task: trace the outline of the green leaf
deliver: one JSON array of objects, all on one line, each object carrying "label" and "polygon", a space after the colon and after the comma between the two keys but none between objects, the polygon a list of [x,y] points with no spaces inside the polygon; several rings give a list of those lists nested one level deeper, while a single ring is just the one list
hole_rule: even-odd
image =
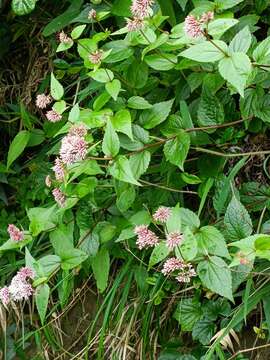
[{"label": "green leaf", "polygon": [[73,46],[74,42],[71,40],[69,42],[65,43],[59,43],[58,48],[57,46],[56,52],[60,52],[65,51],[69,49]]},{"label": "green leaf", "polygon": [[64,270],[69,270],[74,268],[78,266],[87,259],[88,255],[83,251],[75,248],[71,249],[68,249],[64,251],[63,252],[61,255],[61,260],[62,260],[61,264],[61,268]]},{"label": "green leaf", "polygon": [[199,340],[202,345],[208,345],[210,342],[216,331],[216,326],[214,322],[213,324],[213,321],[206,318],[204,318],[195,323],[193,328],[192,331],[192,336],[193,340]]},{"label": "green leaf", "polygon": [[95,278],[97,283],[97,287],[101,294],[105,289],[106,289],[108,281],[110,265],[110,259],[108,250],[104,248],[103,247],[93,259],[91,259],[91,264]]},{"label": "green leaf", "polygon": [[[154,42],[150,44],[146,47],[143,49],[142,54],[142,61],[144,57],[148,52],[149,52],[159,47],[168,41],[169,37],[170,36],[166,33],[162,33]],[[168,59],[167,55],[164,55],[164,57]],[[176,61],[177,63],[177,59],[176,57]]]},{"label": "green leaf", "polygon": [[130,98],[129,98],[127,103],[128,107],[132,108],[133,109],[148,109],[152,107],[152,105],[146,100],[142,97],[138,96],[134,96]]},{"label": "green leaf", "polygon": [[60,83],[55,77],[53,73],[51,73],[50,93],[55,100],[59,100],[63,97],[64,93],[64,89],[63,87]]},{"label": "green leaf", "polygon": [[168,21],[172,27],[176,25],[176,18],[174,9],[173,4],[174,1],[172,0],[158,0],[158,2],[160,6],[162,13],[162,15],[164,15],[168,17]]},{"label": "green leaf", "polygon": [[38,312],[41,320],[41,324],[44,325],[44,322],[47,310],[49,297],[50,293],[50,289],[48,285],[49,284],[41,284],[36,288],[35,295],[35,300]]},{"label": "green leaf", "polygon": [[55,253],[56,254],[62,258],[62,254],[64,254],[66,250],[72,250],[74,247],[73,242],[73,238],[74,224],[75,223],[71,222],[68,224],[59,224],[57,228],[49,233],[49,238]]},{"label": "green leaf", "polygon": [[105,87],[106,91],[110,94],[112,98],[116,101],[118,97],[118,95],[121,89],[121,82],[117,79],[112,80],[114,81],[108,82],[105,85]]},{"label": "green leaf", "polygon": [[70,111],[69,114],[68,120],[71,122],[78,122],[80,119],[80,110],[79,105],[78,103],[74,105]]},{"label": "green leaf", "polygon": [[171,110],[174,100],[174,99],[171,100],[162,102],[154,104],[151,109],[144,110],[141,115],[140,118],[140,124],[146,129],[151,129],[155,127],[164,121],[165,121],[169,114]]},{"label": "green leaf", "polygon": [[98,69],[94,71],[91,71],[88,75],[95,80],[102,83],[105,83],[113,81],[114,77],[114,75],[112,71],[108,69]]},{"label": "green leaf", "polygon": [[250,47],[252,39],[250,31],[248,26],[247,26],[237,33],[230,43],[229,48],[230,51],[235,52],[241,52],[246,53]]},{"label": "green leaf", "polygon": [[200,226],[200,220],[198,216],[192,211],[186,208],[180,208],[179,214],[180,216],[182,228],[182,231],[185,231],[186,228],[189,227],[191,231],[196,232]]},{"label": "green leaf", "polygon": [[24,235],[24,239],[18,242],[14,241],[15,240],[10,239],[3,243],[0,247],[0,252],[6,251],[10,250],[21,249],[33,240],[31,236],[29,235]]},{"label": "green leaf", "polygon": [[257,45],[257,46],[253,52],[253,57],[255,61],[259,64],[270,64],[270,36],[269,36]]},{"label": "green leaf", "polygon": [[132,172],[130,164],[128,159],[124,156],[119,156],[114,163],[109,169],[111,176],[121,181],[127,182],[136,185],[140,186],[140,184],[135,178]]},{"label": "green leaf", "polygon": [[[200,126],[209,126],[223,124],[224,120],[224,110],[222,105],[218,98],[205,88],[203,89],[202,95],[199,102],[198,111],[198,122]],[[215,131],[215,129],[214,128],[211,132]]]},{"label": "green leaf", "polygon": [[124,16],[128,17],[131,15],[130,8],[131,4],[131,0],[117,0],[113,2],[113,5],[111,10],[112,12],[112,14],[119,16]]},{"label": "green leaf", "polygon": [[130,185],[121,191],[119,196],[117,197],[116,204],[117,208],[123,213],[129,209],[131,207],[135,200],[136,196],[136,192],[133,185]]},{"label": "green leaf", "polygon": [[202,181],[198,176],[186,173],[186,172],[182,173],[181,172],[181,177],[184,182],[188,184],[200,184]]},{"label": "green leaf", "polygon": [[191,298],[187,298],[187,299],[184,298],[180,300],[176,310],[173,316],[179,323],[181,326],[181,330],[184,331],[192,331],[193,328],[196,322],[199,321],[202,316],[202,312],[200,304],[197,300]]},{"label": "green leaf", "polygon": [[151,155],[149,151],[144,151],[140,152],[131,156],[129,160],[130,161],[130,165],[135,179],[139,179],[141,175],[145,173],[147,170],[151,159]]},{"label": "green leaf", "polygon": [[21,16],[29,13],[33,11],[35,7],[37,0],[12,0],[12,4],[11,5],[13,10],[15,14]]},{"label": "green leaf", "polygon": [[111,96],[105,91],[104,91],[97,97],[96,98],[93,104],[93,109],[94,111],[98,111],[102,109],[106,103],[110,100]]},{"label": "green leaf", "polygon": [[184,260],[186,261],[190,261],[196,257],[197,253],[197,241],[195,236],[191,231],[189,228],[186,228],[183,235],[184,239],[183,241],[180,245],[180,250]]},{"label": "green leaf", "polygon": [[245,0],[215,0],[215,4],[218,10],[224,10],[229,9],[235,6],[244,1]]},{"label": "green leaf", "polygon": [[214,42],[210,42],[206,41],[202,43],[195,45],[193,45],[189,48],[180,53],[180,56],[194,60],[200,62],[215,62],[220,60],[224,58],[225,56],[224,52],[227,53],[227,46],[225,42],[217,40],[212,41]]},{"label": "green leaf", "polygon": [[164,242],[161,242],[157,245],[156,245],[151,254],[148,267],[148,270],[155,265],[163,260],[169,255],[170,251],[167,245],[166,246],[166,242],[162,241]]},{"label": "green leaf", "polygon": [[202,284],[210,290],[233,301],[232,288],[232,284],[231,273],[226,263],[220,257],[213,256],[206,260],[199,263],[197,268],[197,272],[202,282]]},{"label": "green leaf", "polygon": [[253,228],[251,219],[246,209],[234,195],[226,211],[224,219],[224,223],[227,235],[230,241],[240,240],[243,238],[247,237],[252,234]]},{"label": "green leaf", "polygon": [[71,34],[71,38],[74,40],[79,38],[83,32],[86,27],[86,25],[78,25],[80,26],[76,26],[72,31]]},{"label": "green leaf", "polygon": [[115,130],[122,133],[126,134],[132,141],[133,139],[133,137],[131,125],[131,117],[130,112],[126,109],[124,109],[117,112],[112,119],[112,124]]},{"label": "green leaf", "polygon": [[33,236],[35,236],[39,235],[42,231],[46,231],[51,229],[54,228],[56,223],[58,219],[58,216],[56,212],[56,205],[53,206],[48,208],[35,207],[37,208],[30,208],[27,212],[28,217],[30,221],[30,230]]},{"label": "green leaf", "polygon": [[229,57],[224,58],[220,61],[218,66],[221,76],[226,80],[232,85],[233,85],[242,97],[244,96],[244,91],[246,84],[247,78],[251,70],[251,63],[249,57],[245,54],[241,52],[235,52]]},{"label": "green leaf", "polygon": [[220,18],[209,22],[208,31],[209,35],[210,35],[216,39],[218,39],[230,28],[238,23],[238,19],[222,18],[224,19]]},{"label": "green leaf", "polygon": [[161,53],[163,54],[158,53],[160,54],[147,55],[144,59],[148,66],[156,70],[161,71],[166,71],[170,70],[176,66],[177,62],[177,58],[175,55],[167,53]]},{"label": "green leaf", "polygon": [[16,136],[14,138],[11,143],[8,151],[7,162],[7,169],[9,169],[9,168],[14,161],[21,155],[27,145],[28,142],[30,137],[30,132],[25,130],[21,130],[23,131],[18,132]]},{"label": "green leaf", "polygon": [[173,232],[181,232],[182,228],[181,219],[181,211],[179,207],[179,204],[178,204],[173,208],[171,209],[171,213],[169,217],[166,222],[166,228],[168,232],[168,233]]},{"label": "green leaf", "polygon": [[108,120],[107,123],[105,132],[104,137],[102,143],[102,150],[105,155],[109,157],[115,157],[118,153],[120,148],[120,144],[118,136],[114,129],[110,120]]},{"label": "green leaf", "polygon": [[230,258],[230,257],[225,240],[221,232],[213,226],[204,226],[195,234],[198,244],[198,248],[200,252],[201,255],[208,255],[206,254],[216,255],[221,257]]},{"label": "green leaf", "polygon": [[190,145],[190,138],[189,134],[184,131],[178,133],[178,134],[175,138],[168,141],[166,143],[164,146],[164,153],[167,160],[168,161],[177,166],[182,170],[184,170],[184,163],[188,153]]},{"label": "green leaf", "polygon": [[95,160],[87,159],[82,162],[74,164],[75,165],[70,168],[70,171],[73,175],[70,177],[69,182],[71,182],[82,174],[91,175],[103,174],[103,172]]},{"label": "green leaf", "polygon": [[74,192],[75,195],[78,195],[79,198],[82,198],[87,195],[91,192],[94,192],[98,182],[96,178],[94,177],[89,177],[82,179],[76,186]]}]

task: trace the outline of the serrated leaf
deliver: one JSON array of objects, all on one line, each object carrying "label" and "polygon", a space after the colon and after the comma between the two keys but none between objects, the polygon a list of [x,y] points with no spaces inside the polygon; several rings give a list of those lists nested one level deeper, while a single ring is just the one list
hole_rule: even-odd
[{"label": "serrated leaf", "polygon": [[102,149],[103,153],[107,156],[112,157],[116,156],[118,153],[120,148],[120,144],[118,136],[114,129],[110,120],[108,120],[107,123],[105,132],[104,137],[102,143]]},{"label": "serrated leaf", "polygon": [[133,139],[133,137],[131,125],[131,117],[130,112],[126,109],[124,109],[117,112],[112,119],[112,124],[115,130],[119,132],[123,133],[128,136],[132,141]]},{"label": "serrated leaf", "polygon": [[55,100],[59,100],[63,97],[64,93],[64,89],[63,87],[60,83],[55,77],[53,73],[51,73],[50,93]]},{"label": "serrated leaf", "polygon": [[[202,95],[199,102],[198,110],[197,115],[198,113],[198,121],[200,126],[209,126],[222,124],[224,121],[224,110],[222,105],[218,98],[205,88],[202,93]],[[211,132],[215,131],[215,129],[214,128]]]},{"label": "serrated leaf", "polygon": [[151,129],[155,127],[164,121],[165,121],[169,114],[171,110],[174,100],[174,99],[171,100],[162,102],[154,104],[151,108],[143,111],[140,117],[140,124],[146,129]]},{"label": "serrated leaf", "polygon": [[168,141],[166,143],[164,146],[164,153],[167,160],[168,161],[177,166],[182,170],[184,170],[184,163],[188,153],[190,145],[190,138],[189,134],[184,131],[178,133],[178,134],[175,138]]},{"label": "serrated leaf", "polygon": [[138,96],[134,96],[130,98],[129,98],[127,103],[128,107],[132,108],[133,109],[139,109],[143,110],[144,109],[148,109],[152,107],[152,105],[146,100],[142,97]]},{"label": "serrated leaf", "polygon": [[132,184],[140,186],[140,184],[135,178],[132,172],[129,161],[125,156],[119,156],[114,163],[109,169],[111,175],[115,178],[121,181],[127,182]]},{"label": "serrated leaf", "polygon": [[213,38],[218,39],[230,28],[238,23],[238,19],[222,18],[224,19],[220,18],[209,22],[209,26],[208,24],[208,32]]},{"label": "serrated leaf", "polygon": [[213,256],[208,258],[208,260],[203,261],[199,263],[197,269],[197,273],[201,280],[203,285],[212,291],[233,301],[232,290],[232,284],[231,273],[225,261],[218,257]]},{"label": "serrated leaf", "polygon": [[185,299],[185,298],[180,300],[176,310],[173,316],[179,323],[181,326],[181,330],[184,331],[192,331],[193,328],[195,323],[202,317],[202,310],[200,305],[197,300],[190,298]]},{"label": "serrated leaf", "polygon": [[18,132],[16,136],[14,138],[11,143],[8,151],[7,162],[7,169],[9,169],[9,168],[14,161],[21,155],[27,145],[28,142],[30,137],[30,132],[26,130],[21,130],[23,131]]},{"label": "serrated leaf", "polygon": [[228,238],[232,241],[240,240],[252,234],[253,228],[251,219],[246,209],[234,195],[226,211],[224,219],[224,223],[226,231]]},{"label": "serrated leaf", "polygon": [[204,226],[195,234],[198,244],[198,248],[201,255],[208,255],[206,254],[216,255],[221,257],[230,258],[230,257],[225,240],[221,232],[213,226]]},{"label": "serrated leaf", "polygon": [[139,179],[141,175],[145,173],[146,172],[149,165],[151,159],[151,155],[149,151],[143,151],[141,152],[140,152],[131,156],[129,162],[130,160],[130,165],[135,179]]},{"label": "serrated leaf", "polygon": [[197,241],[195,236],[189,228],[186,228],[183,235],[184,240],[183,241],[180,245],[180,250],[184,260],[186,261],[190,261],[196,257],[197,253]]}]

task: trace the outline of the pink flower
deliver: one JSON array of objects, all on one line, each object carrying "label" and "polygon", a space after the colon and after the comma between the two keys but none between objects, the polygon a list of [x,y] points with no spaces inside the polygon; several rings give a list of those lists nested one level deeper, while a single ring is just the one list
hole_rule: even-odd
[{"label": "pink flower", "polygon": [[96,10],[92,9],[91,9],[88,14],[88,19],[91,20],[96,19],[97,15],[97,14]]},{"label": "pink flower", "polygon": [[50,95],[40,94],[38,94],[36,98],[36,106],[41,109],[44,109],[51,103],[52,99]]},{"label": "pink flower", "polygon": [[66,202],[66,199],[65,195],[60,189],[56,188],[52,191],[52,195],[53,194],[55,200],[58,204],[60,207],[64,207]]},{"label": "pink flower", "polygon": [[60,157],[62,161],[66,164],[71,164],[77,161],[84,160],[87,154],[87,144],[83,138],[79,136],[75,135],[66,135],[62,140],[60,151]]},{"label": "pink flower", "polygon": [[153,215],[153,219],[156,221],[158,221],[164,223],[168,220],[171,214],[171,209],[167,207],[161,206],[160,206]]},{"label": "pink flower", "polygon": [[45,185],[50,188],[52,184],[51,178],[50,175],[47,175],[45,179]]},{"label": "pink flower", "polygon": [[166,235],[166,239],[167,239],[166,243],[169,249],[172,250],[183,241],[183,235],[179,232],[170,232],[170,233]]},{"label": "pink flower", "polygon": [[28,300],[31,295],[32,295],[34,291],[30,283],[29,283],[25,280],[18,274],[16,275],[15,275],[11,281],[9,288],[9,292],[11,296],[12,300],[16,301],[27,300]]},{"label": "pink flower", "polygon": [[55,160],[55,164],[52,169],[53,169],[54,173],[55,173],[55,177],[57,181],[63,181],[65,177],[65,166],[62,160],[58,157]]},{"label": "pink flower", "polygon": [[144,26],[143,20],[139,18],[134,17],[136,18],[132,19],[127,19],[127,28],[129,32],[137,31],[142,29]]},{"label": "pink flower", "polygon": [[162,273],[165,275],[167,275],[177,270],[178,270],[182,269],[184,265],[183,261],[177,258],[174,257],[167,259],[163,266]]},{"label": "pink flower", "polygon": [[204,24],[209,22],[210,21],[214,19],[214,12],[208,11],[210,12],[204,13],[203,13],[199,21],[200,21],[200,23]]},{"label": "pink flower", "polygon": [[58,113],[54,110],[53,109],[48,111],[47,110],[46,116],[48,120],[49,121],[54,123],[60,121],[62,119],[62,115]]},{"label": "pink flower", "polygon": [[96,50],[96,51],[90,54],[89,57],[90,62],[94,64],[100,64],[102,59],[103,51],[99,50]]},{"label": "pink flower", "polygon": [[140,226],[136,226],[134,230],[135,234],[139,237],[137,239],[136,244],[141,251],[144,248],[152,247],[158,244],[159,240],[157,236],[150,230],[148,228],[146,225],[138,225]]},{"label": "pink flower", "polygon": [[194,16],[190,15],[185,18],[185,22],[184,29],[187,35],[191,37],[192,38],[196,38],[202,35],[202,31],[200,22],[194,17]]},{"label": "pink flower", "polygon": [[181,283],[189,283],[191,280],[191,278],[196,276],[197,275],[195,270],[191,264],[190,263],[186,263],[182,269],[181,268],[180,272],[176,278],[177,281]]},{"label": "pink flower", "polygon": [[21,268],[17,273],[17,277],[18,276],[23,280],[27,280],[28,278],[33,279],[34,279],[35,275],[35,273],[31,268],[27,267],[25,267]]},{"label": "pink flower", "polygon": [[150,13],[150,9],[154,2],[153,0],[134,0],[132,1],[131,10],[132,14],[134,18],[145,19],[143,18],[149,17]]},{"label": "pink flower", "polygon": [[68,134],[71,135],[76,135],[82,137],[84,137],[87,133],[87,129],[85,125],[83,124],[79,124],[81,125],[75,125],[71,126],[71,128],[69,130]]},{"label": "pink flower", "polygon": [[58,36],[59,38],[60,43],[67,44],[71,43],[72,41],[72,39],[63,31],[61,31]]},{"label": "pink flower", "polygon": [[10,239],[16,242],[22,241],[24,237],[24,235],[23,231],[19,230],[14,224],[9,224],[7,230],[10,236]]},{"label": "pink flower", "polygon": [[10,301],[10,295],[9,288],[6,286],[0,289],[0,299],[3,304],[4,305],[8,305],[8,304]]}]

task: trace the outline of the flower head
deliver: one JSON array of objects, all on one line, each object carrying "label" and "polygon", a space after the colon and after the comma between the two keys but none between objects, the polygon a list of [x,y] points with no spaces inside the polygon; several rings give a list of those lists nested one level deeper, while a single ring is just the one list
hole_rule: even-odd
[{"label": "flower head", "polygon": [[58,157],[55,160],[55,162],[53,168],[52,168],[55,174],[55,177],[57,181],[63,181],[65,177],[65,166],[62,160]]},{"label": "flower head", "polygon": [[9,224],[8,227],[7,231],[8,231],[11,241],[12,240],[16,242],[22,241],[24,237],[24,235],[23,231],[19,230],[14,224]]},{"label": "flower head", "polygon": [[52,192],[53,195],[55,200],[58,204],[60,207],[64,207],[66,202],[66,198],[65,194],[60,190],[61,189],[55,188]]},{"label": "flower head", "polygon": [[185,18],[185,22],[184,29],[186,34],[192,38],[196,38],[202,35],[201,23],[192,15],[190,15]]},{"label": "flower head", "polygon": [[85,159],[87,152],[87,144],[85,140],[80,136],[76,135],[66,135],[62,140],[60,151],[60,157],[62,161],[66,164],[71,164],[77,161],[79,161]]},{"label": "flower head", "polygon": [[141,250],[144,248],[152,247],[158,244],[159,240],[157,236],[150,230],[148,228],[146,225],[138,225],[140,226],[136,226],[134,230],[135,233],[138,237],[136,243],[139,249]]},{"label": "flower head", "polygon": [[168,220],[171,214],[171,209],[167,207],[161,206],[160,206],[153,215],[153,219],[156,221],[158,221],[164,223]]},{"label": "flower head", "polygon": [[40,94],[38,94],[36,98],[36,106],[41,109],[44,109],[51,103],[52,99],[50,95]]},{"label": "flower head", "polygon": [[28,300],[31,295],[32,295],[34,291],[30,283],[29,283],[18,273],[12,279],[8,289],[11,297],[14,301]]},{"label": "flower head", "polygon": [[0,299],[3,304],[4,305],[8,305],[8,304],[10,301],[10,295],[9,288],[6,286],[0,289]]},{"label": "flower head", "polygon": [[149,17],[150,13],[150,9],[154,2],[153,0],[133,0],[132,3],[131,8],[131,12],[134,18],[145,19],[143,18]]},{"label": "flower head", "polygon": [[193,264],[187,263],[185,263],[181,270],[176,278],[177,281],[181,283],[189,283],[191,280],[191,278],[196,276],[197,275],[195,270],[192,265]]},{"label": "flower head", "polygon": [[167,275],[174,272],[175,271],[182,269],[184,265],[183,261],[177,258],[174,257],[167,259],[163,266],[162,273],[165,275]]},{"label": "flower head", "polygon": [[183,241],[183,235],[179,232],[170,232],[166,237],[166,243],[169,249],[172,250]]},{"label": "flower head", "polygon": [[137,31],[142,29],[144,27],[144,23],[142,19],[136,17],[133,19],[127,19],[127,28],[129,32]]},{"label": "flower head", "polygon": [[204,24],[209,22],[210,21],[214,19],[214,12],[208,11],[210,12],[204,13],[203,13],[199,21],[200,21],[200,23]]},{"label": "flower head", "polygon": [[89,59],[92,64],[96,64],[97,65],[101,63],[103,52],[102,50],[96,50],[96,51],[92,53],[89,55]]},{"label": "flower head", "polygon": [[35,273],[31,268],[27,267],[25,267],[21,268],[17,273],[17,277],[18,276],[23,280],[27,280],[28,278],[33,279],[34,279],[35,275]]},{"label": "flower head", "polygon": [[68,134],[71,135],[76,135],[82,137],[84,137],[87,133],[87,129],[85,125],[83,124],[79,124],[81,125],[75,125],[71,126],[71,128],[69,130]]},{"label": "flower head", "polygon": [[63,31],[61,31],[58,36],[60,43],[67,44],[71,43],[72,41],[72,39]]},{"label": "flower head", "polygon": [[96,19],[97,15],[97,14],[96,10],[92,9],[91,9],[88,14],[88,19],[91,20]]},{"label": "flower head", "polygon": [[47,175],[45,179],[45,185],[50,188],[52,184],[51,178],[50,175]]},{"label": "flower head", "polygon": [[60,121],[62,119],[62,115],[58,113],[54,110],[53,109],[48,111],[47,110],[46,116],[48,120],[49,121],[54,123]]}]

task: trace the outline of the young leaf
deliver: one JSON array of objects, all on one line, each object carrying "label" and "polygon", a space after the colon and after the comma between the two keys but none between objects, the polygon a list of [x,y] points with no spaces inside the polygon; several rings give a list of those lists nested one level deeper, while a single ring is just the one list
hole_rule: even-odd
[{"label": "young leaf", "polygon": [[107,123],[105,133],[102,144],[102,150],[106,156],[111,157],[113,157],[117,155],[119,151],[120,148],[120,144],[118,136],[113,127],[110,120],[108,120]]},{"label": "young leaf", "polygon": [[86,27],[86,25],[78,25],[80,26],[76,26],[72,31],[71,34],[71,38],[74,40],[79,38],[83,32]]},{"label": "young leaf", "polygon": [[42,284],[38,286],[35,293],[35,300],[38,312],[41,320],[41,324],[44,325],[44,322],[47,310],[49,297],[50,291],[48,284]]},{"label": "young leaf", "polygon": [[184,57],[200,62],[215,62],[220,60],[224,58],[225,57],[225,53],[227,53],[227,46],[225,42],[217,40],[216,40],[212,42],[209,42],[206,41],[196,45],[193,45],[189,48],[180,53],[180,56]]},{"label": "young leaf", "polygon": [[110,94],[112,98],[116,101],[119,93],[121,89],[121,82],[117,79],[115,79],[111,81],[106,83],[105,86],[106,91]]},{"label": "young leaf", "polygon": [[129,161],[125,156],[119,156],[109,170],[111,175],[115,178],[121,181],[127,182],[132,184],[140,186],[140,184],[135,178],[132,172]]},{"label": "young leaf", "polygon": [[253,228],[251,219],[246,209],[234,195],[225,213],[224,222],[227,234],[230,241],[240,240],[252,234]]},{"label": "young leaf", "polygon": [[251,70],[251,63],[249,57],[245,54],[241,52],[235,52],[229,57],[222,59],[219,63],[218,68],[220,73],[222,77],[226,80],[232,85],[233,85],[242,97],[244,97],[244,91],[246,84],[247,78]]},{"label": "young leaf", "polygon": [[7,169],[9,169],[9,168],[14,161],[19,157],[26,147],[30,137],[30,132],[25,130],[19,131],[12,141],[9,148],[7,159]]},{"label": "young leaf", "polygon": [[97,283],[97,287],[101,294],[105,289],[106,289],[108,281],[110,265],[110,259],[108,250],[104,248],[102,248],[95,257],[91,260],[91,264],[95,278]]},{"label": "young leaf", "polygon": [[199,263],[197,268],[197,272],[202,282],[202,284],[210,290],[233,301],[232,288],[232,282],[231,273],[226,263],[220,257],[213,256],[206,260]]},{"label": "young leaf", "polygon": [[167,160],[168,161],[177,166],[182,170],[184,170],[184,162],[187,156],[189,150],[190,144],[190,138],[189,134],[183,131],[182,132],[178,134],[175,138],[168,141],[166,143],[164,146],[164,153]]},{"label": "young leaf", "polygon": [[53,73],[51,73],[50,93],[54,100],[59,100],[63,97],[64,93],[64,89],[62,85],[60,83],[55,77]]}]

